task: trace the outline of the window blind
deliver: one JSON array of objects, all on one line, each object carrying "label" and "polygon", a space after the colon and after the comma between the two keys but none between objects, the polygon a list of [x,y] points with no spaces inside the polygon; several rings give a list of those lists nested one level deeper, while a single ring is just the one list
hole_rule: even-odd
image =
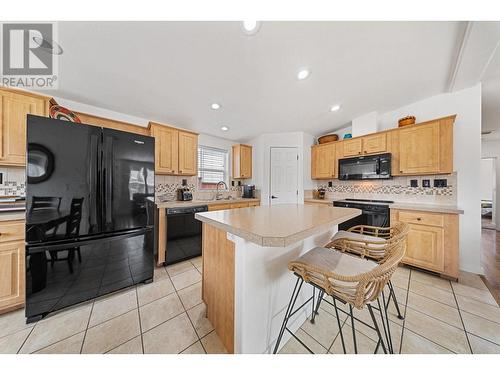
[{"label": "window blind", "polygon": [[227,183],[228,169],[228,154],[227,150],[220,149],[204,146],[199,146],[198,151],[198,177],[202,184],[216,184],[220,181],[223,181]]}]

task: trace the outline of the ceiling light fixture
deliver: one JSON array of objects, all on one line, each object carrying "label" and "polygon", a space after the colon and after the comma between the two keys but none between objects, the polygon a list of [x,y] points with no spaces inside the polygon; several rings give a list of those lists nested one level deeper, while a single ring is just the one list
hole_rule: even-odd
[{"label": "ceiling light fixture", "polygon": [[330,109],[330,112],[335,112],[339,110],[340,110],[341,106],[339,104],[335,104],[337,105],[333,105]]},{"label": "ceiling light fixture", "polygon": [[226,126],[221,126],[220,130],[225,132],[229,130],[230,129]]},{"label": "ceiling light fixture", "polygon": [[211,109],[213,110],[217,110],[221,108],[221,105],[217,103],[212,103],[211,105]]},{"label": "ceiling light fixture", "polygon": [[255,20],[246,20],[242,22],[242,27],[244,32],[248,35],[251,35],[256,34],[260,26],[260,22]]},{"label": "ceiling light fixture", "polygon": [[297,76],[298,80],[303,80],[309,77],[310,73],[310,70],[306,69],[302,69],[298,72]]}]

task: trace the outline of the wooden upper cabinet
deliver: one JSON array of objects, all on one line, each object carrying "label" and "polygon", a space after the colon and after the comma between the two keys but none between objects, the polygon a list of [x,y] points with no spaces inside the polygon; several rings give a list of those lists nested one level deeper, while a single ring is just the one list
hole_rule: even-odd
[{"label": "wooden upper cabinet", "polygon": [[392,165],[392,174],[396,176],[401,175],[449,174],[453,172],[453,126],[456,115],[438,119],[402,128],[388,133],[388,137],[391,141]]},{"label": "wooden upper cabinet", "polygon": [[366,154],[383,153],[387,151],[387,137],[386,133],[379,133],[363,137],[363,153]]},{"label": "wooden upper cabinet", "polygon": [[400,165],[399,172],[402,174],[437,173],[440,171],[440,150],[439,127],[439,120],[425,125],[421,125],[406,129],[400,130],[399,137],[399,161]]},{"label": "wooden upper cabinet", "polygon": [[363,141],[361,137],[357,138],[351,139],[350,140],[346,140],[342,142],[343,150],[343,156],[345,157],[358,156],[362,154],[363,152]]},{"label": "wooden upper cabinet", "polygon": [[161,125],[151,124],[151,134],[155,139],[155,173],[160,174],[178,174],[178,130]]},{"label": "wooden upper cabinet", "polygon": [[43,116],[48,116],[49,104],[49,98],[27,93],[25,94],[19,91],[13,91],[6,89],[0,89],[0,98],[1,102],[0,109],[0,165],[5,165],[24,166],[26,163],[26,122],[28,114]]},{"label": "wooden upper cabinet", "polygon": [[179,164],[178,171],[180,175],[196,175],[197,171],[198,135],[189,132],[179,131],[178,134],[178,149],[179,155],[178,162]]},{"label": "wooden upper cabinet", "polygon": [[252,147],[248,145],[239,144],[232,146],[232,177],[235,179],[246,179],[252,177]]},{"label": "wooden upper cabinet", "polygon": [[331,179],[336,177],[336,146],[333,142],[329,144],[316,145],[311,147],[311,179]]},{"label": "wooden upper cabinet", "polygon": [[151,134],[155,139],[155,174],[182,175],[197,175],[197,157],[198,135],[194,133],[155,123],[149,123]]},{"label": "wooden upper cabinet", "polygon": [[386,133],[378,133],[370,135],[343,141],[340,143],[343,148],[343,157],[352,157],[359,156],[367,154],[383,153],[387,151],[387,138]]}]

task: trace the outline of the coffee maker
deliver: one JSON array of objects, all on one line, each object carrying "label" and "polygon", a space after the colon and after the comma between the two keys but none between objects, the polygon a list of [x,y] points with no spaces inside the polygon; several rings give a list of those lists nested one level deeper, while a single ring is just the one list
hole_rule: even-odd
[{"label": "coffee maker", "polygon": [[243,191],[242,198],[255,198],[255,185],[243,185]]}]

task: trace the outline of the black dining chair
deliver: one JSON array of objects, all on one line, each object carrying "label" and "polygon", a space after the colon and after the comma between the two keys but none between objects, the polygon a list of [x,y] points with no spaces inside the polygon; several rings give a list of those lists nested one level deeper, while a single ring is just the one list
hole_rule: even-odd
[{"label": "black dining chair", "polygon": [[31,203],[30,210],[31,212],[35,211],[48,210],[55,210],[59,211],[60,209],[61,202],[62,198],[61,197],[39,196],[34,196]]},{"label": "black dining chair", "polygon": [[[65,239],[77,237],[79,233],[82,216],[83,204],[84,198],[73,198],[71,202],[70,211],[68,218],[66,221],[66,229],[64,234],[62,238],[55,237],[55,239]],[[57,250],[53,250],[49,251],[51,260],[50,258],[51,265],[53,268],[55,261],[67,261],[70,273],[73,273],[73,261],[75,257],[75,252],[78,256],[78,260],[80,264],[82,261],[80,247],[74,247],[72,248],[68,248]],[[68,253],[67,257],[63,258],[59,258],[58,253],[63,251],[67,251]]]}]

